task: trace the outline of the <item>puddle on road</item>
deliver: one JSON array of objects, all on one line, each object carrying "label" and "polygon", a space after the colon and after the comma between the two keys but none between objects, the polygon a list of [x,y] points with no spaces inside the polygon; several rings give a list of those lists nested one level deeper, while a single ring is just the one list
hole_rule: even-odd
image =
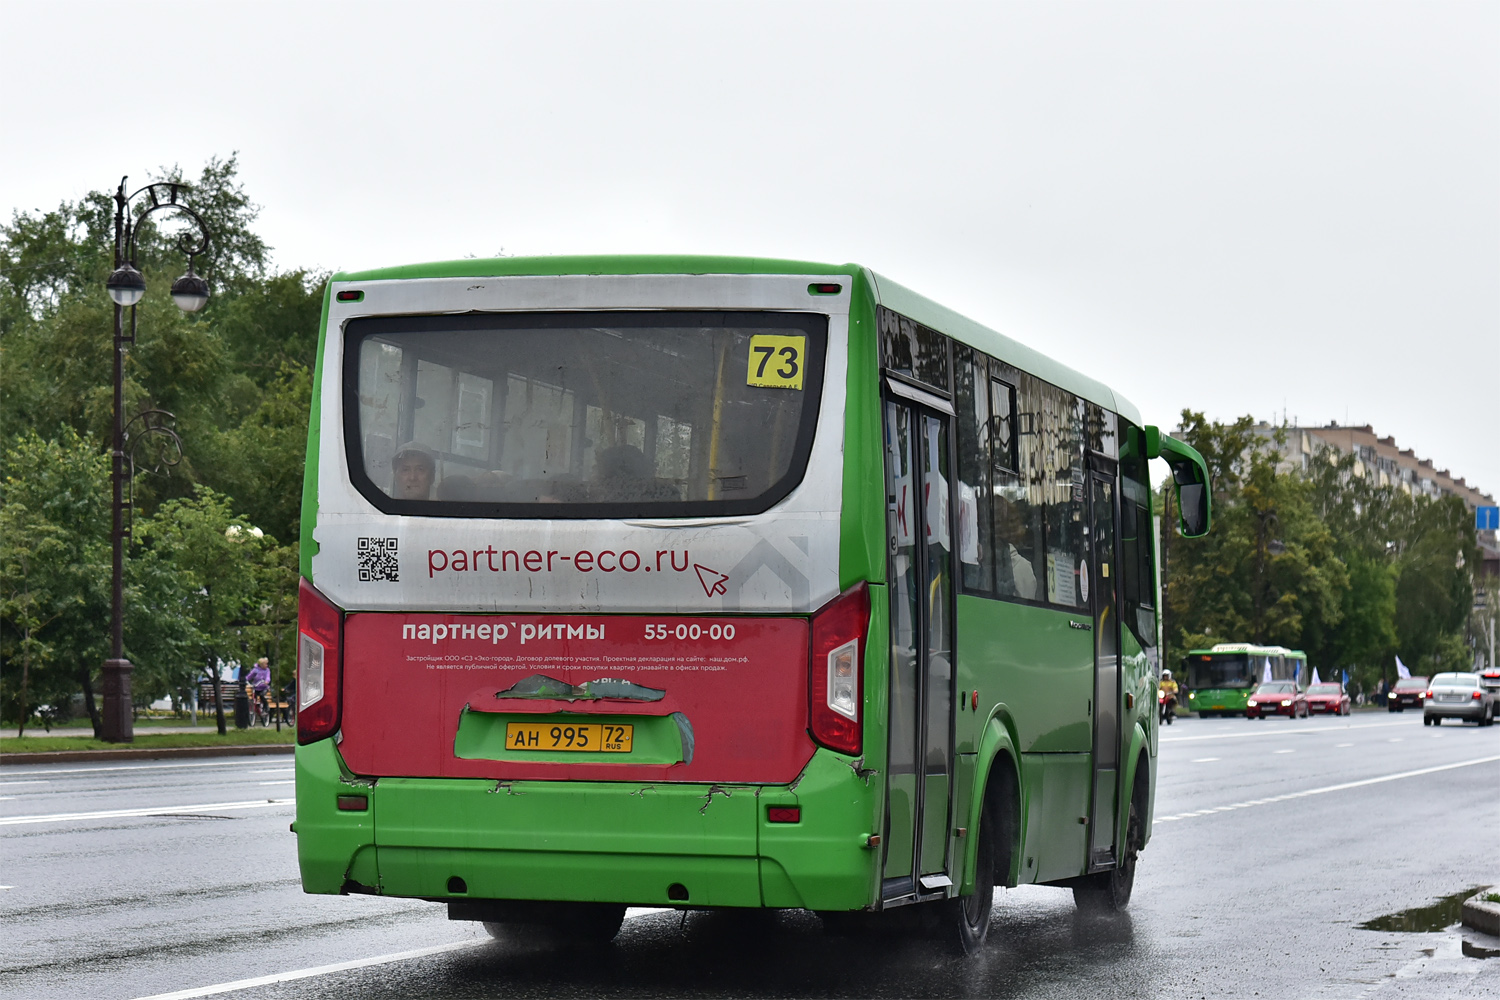
[{"label": "puddle on road", "polygon": [[1437,932],[1462,921],[1462,902],[1486,888],[1485,886],[1477,886],[1443,898],[1428,906],[1408,909],[1376,918],[1358,925],[1358,929],[1393,932]]}]

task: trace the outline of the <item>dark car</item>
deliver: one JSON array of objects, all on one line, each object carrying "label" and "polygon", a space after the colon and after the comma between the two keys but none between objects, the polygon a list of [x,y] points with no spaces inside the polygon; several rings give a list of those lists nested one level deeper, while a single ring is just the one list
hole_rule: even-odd
[{"label": "dark car", "polygon": [[1306,703],[1309,714],[1319,713],[1324,714],[1346,715],[1350,714],[1350,698],[1339,683],[1318,683],[1310,686],[1306,693]]},{"label": "dark car", "polygon": [[1267,681],[1261,684],[1247,702],[1246,716],[1251,719],[1267,717],[1271,715],[1285,715],[1292,718],[1308,716],[1308,705],[1305,695],[1297,687],[1294,681]]},{"label": "dark car", "polygon": [[1388,710],[1394,712],[1403,711],[1408,708],[1422,709],[1428,687],[1428,678],[1423,675],[1398,680],[1395,686],[1388,696]]},{"label": "dark car", "polygon": [[1424,724],[1437,726],[1445,718],[1458,718],[1464,721],[1472,721],[1482,727],[1493,724],[1494,693],[1483,687],[1478,674],[1453,672],[1436,674],[1425,697]]}]

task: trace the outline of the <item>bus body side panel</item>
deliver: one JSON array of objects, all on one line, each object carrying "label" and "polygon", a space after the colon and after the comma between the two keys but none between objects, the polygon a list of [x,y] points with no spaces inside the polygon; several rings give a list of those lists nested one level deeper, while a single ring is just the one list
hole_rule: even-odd
[{"label": "bus body side panel", "polygon": [[292,828],[296,834],[300,871],[305,893],[342,893],[347,881],[355,881],[372,888],[376,885],[376,876],[364,870],[373,858],[375,839],[375,816],[373,798],[369,797],[365,811],[344,811],[337,808],[337,796],[351,794],[368,795],[372,785],[348,775],[331,738],[307,745],[300,745],[295,748],[296,818]]},{"label": "bus body side panel", "polygon": [[317,550],[314,533],[317,521],[322,412],[322,392],[328,319],[333,290],[330,281],[325,289],[313,375],[313,389],[311,395],[305,463],[299,538],[299,566],[301,576],[312,582],[312,562]]},{"label": "bus body side panel", "polygon": [[978,710],[958,714],[957,751],[973,752],[980,732],[979,720],[987,719],[993,706],[1005,701],[1016,718],[1017,750],[1022,753],[1088,753],[1092,748],[1091,718],[1087,711],[1093,692],[1092,632],[1069,627],[1069,622],[1083,615],[1006,601],[960,595],[957,601],[957,656],[958,690],[978,691]]},{"label": "bus body side panel", "polygon": [[865,270],[858,271],[852,292],[848,325],[847,386],[845,404],[839,581],[841,591],[863,580],[873,584],[886,582],[886,527],[881,404],[874,293]]},{"label": "bus body side panel", "polygon": [[[1092,729],[1088,706],[1093,694],[1093,652],[1090,632],[1069,627],[1076,614],[982,597],[960,596],[957,600],[957,688],[973,701],[973,692],[978,691],[978,708],[956,712],[957,752],[979,752],[973,785],[966,802],[967,829],[976,830],[992,760],[1003,746],[1015,755],[1023,815],[1015,818],[1023,835],[1016,862],[1018,882],[1026,883],[1080,874],[1085,866],[1086,827],[1077,820],[1088,815]],[[965,859],[961,882],[965,892],[972,886],[975,839],[961,845]],[[997,732],[994,717],[1003,705],[1006,726]]]},{"label": "bus body side panel", "polygon": [[[849,759],[820,749],[793,787],[761,789],[758,819],[763,905],[771,907],[802,907],[818,910],[855,910],[874,904],[878,890],[880,851],[866,846],[869,835],[880,830],[881,781],[878,775],[851,765]],[[769,823],[766,810],[776,805],[799,805],[802,819],[797,823]]]}]

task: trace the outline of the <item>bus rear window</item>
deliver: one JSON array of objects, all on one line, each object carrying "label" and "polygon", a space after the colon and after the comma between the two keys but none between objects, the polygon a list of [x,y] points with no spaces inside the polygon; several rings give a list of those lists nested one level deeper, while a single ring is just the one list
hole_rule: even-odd
[{"label": "bus rear window", "polygon": [[801,480],[812,444],[822,385],[828,319],[818,314],[634,311],[386,317],[353,320],[347,325],[344,370],[345,428],[353,482],[366,498],[387,513],[448,516],[579,517],[735,515],[762,512],[786,496]]}]

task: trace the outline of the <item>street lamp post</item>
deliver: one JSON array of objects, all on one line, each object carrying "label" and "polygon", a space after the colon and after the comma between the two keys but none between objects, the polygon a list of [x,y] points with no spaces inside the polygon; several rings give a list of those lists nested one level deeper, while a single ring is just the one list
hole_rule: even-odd
[{"label": "street lamp post", "polygon": [[[146,282],[136,266],[136,240],[142,221],[159,210],[176,210],[191,219],[199,231],[186,230],[178,239],[178,250],[188,257],[188,271],[171,286],[172,299],[183,311],[194,312],[206,305],[209,295],[208,283],[193,272],[193,258],[208,252],[209,229],[200,215],[177,200],[187,186],[169,182],[149,184],[128,195],[124,192],[127,178],[122,179],[115,195],[114,242],[114,268],[105,285],[114,305],[113,358],[112,513],[112,598],[109,657],[103,663],[103,739],[112,742],[132,742],[133,736],[131,681],[132,664],[123,655],[123,584],[125,520],[127,477],[133,477],[133,459],[127,449],[127,423],[124,416],[124,356],[127,345],[134,344],[136,335],[136,305],[146,292]],[[176,443],[176,434],[158,419],[172,415],[153,410],[139,415],[145,417],[143,437],[154,433],[167,435]],[[129,211],[130,202],[143,194],[151,205],[134,218]],[[123,310],[130,307],[130,329],[127,337],[123,329]]]}]

